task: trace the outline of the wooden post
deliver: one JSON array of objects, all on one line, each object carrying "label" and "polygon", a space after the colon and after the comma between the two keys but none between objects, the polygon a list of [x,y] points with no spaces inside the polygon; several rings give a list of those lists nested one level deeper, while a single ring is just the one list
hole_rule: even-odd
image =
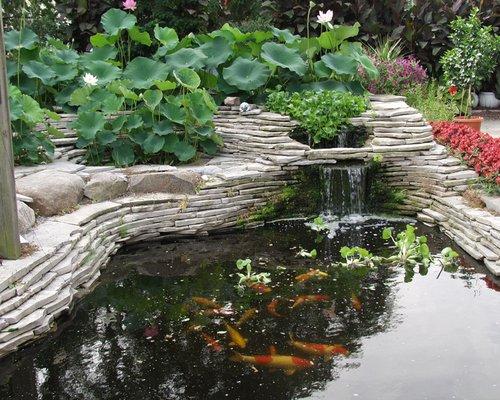
[{"label": "wooden post", "polygon": [[1,7],[0,10],[0,257],[8,259],[17,259],[20,255],[20,244],[18,222],[16,197],[15,188],[13,155],[8,96],[8,84],[6,74],[6,62],[3,29],[3,17]]}]

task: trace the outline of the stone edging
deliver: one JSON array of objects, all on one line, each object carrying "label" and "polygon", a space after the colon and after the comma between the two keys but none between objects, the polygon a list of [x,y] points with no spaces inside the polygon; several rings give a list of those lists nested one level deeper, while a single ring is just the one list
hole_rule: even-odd
[{"label": "stone edging", "polygon": [[[367,160],[377,154],[383,154],[384,177],[390,185],[407,191],[407,199],[400,212],[415,215],[425,223],[438,225],[466,251],[477,259],[482,260],[493,273],[500,276],[500,218],[486,211],[469,208],[459,194],[476,175],[434,142],[430,127],[417,111],[407,106],[403,98],[396,96],[373,96],[371,100],[372,109],[352,122],[366,125],[372,132],[369,142],[361,149],[312,149],[291,139],[288,134],[297,124],[288,117],[255,109],[240,114],[238,106],[222,106],[215,120],[217,131],[224,137],[225,145],[220,155],[202,166],[177,168],[156,166],[139,166],[129,171],[105,167],[92,168],[68,162],[72,137],[64,145],[66,153],[58,150],[61,160],[53,165],[16,169],[16,177],[20,179],[43,169],[62,170],[88,180],[102,171],[125,175],[129,181],[133,175],[158,177],[187,171],[199,175],[204,181],[193,193],[129,193],[123,197],[80,206],[76,211],[60,216],[39,219],[38,224],[25,235],[26,240],[37,245],[39,250],[25,259],[4,262],[0,270],[0,356],[7,354],[49,330],[53,320],[71,308],[74,300],[88,291],[99,277],[101,269],[122,244],[148,240],[164,235],[199,235],[236,226],[241,215],[263,205],[292,181],[289,173],[303,165],[333,163],[344,159]],[[29,203],[29,197],[20,196],[20,200]]]}]

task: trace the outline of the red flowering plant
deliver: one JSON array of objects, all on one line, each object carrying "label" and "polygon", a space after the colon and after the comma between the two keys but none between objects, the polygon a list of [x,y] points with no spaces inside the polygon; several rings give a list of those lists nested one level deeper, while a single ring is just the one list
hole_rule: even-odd
[{"label": "red flowering plant", "polygon": [[488,134],[476,131],[465,125],[448,122],[437,122],[432,124],[435,139],[440,143],[450,148],[454,154],[462,159],[489,183],[496,185],[496,191],[498,191],[500,183],[500,138],[494,138]]}]

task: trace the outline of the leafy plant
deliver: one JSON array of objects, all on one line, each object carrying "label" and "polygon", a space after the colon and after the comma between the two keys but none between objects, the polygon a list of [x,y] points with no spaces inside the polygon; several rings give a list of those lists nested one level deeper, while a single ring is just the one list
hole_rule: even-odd
[{"label": "leafy plant", "polygon": [[306,249],[300,248],[300,250],[297,254],[297,256],[313,259],[316,259],[317,255],[317,250],[315,249],[310,250],[312,251],[307,251]]},{"label": "leafy plant", "polygon": [[374,58],[383,62],[386,61],[391,61],[393,62],[400,58],[404,57],[404,49],[402,43],[403,38],[394,39],[389,36],[381,37],[376,39],[374,45],[367,44],[367,48]]},{"label": "leafy plant", "polygon": [[419,273],[425,275],[432,260],[432,259],[427,242],[427,238],[424,236],[416,236],[415,232],[416,228],[411,225],[407,225],[405,231],[398,233],[394,238],[392,228],[385,228],[382,233],[382,238],[385,240],[391,240],[397,250],[397,254],[391,256],[387,258],[388,262],[403,266],[405,267],[406,273],[405,281],[412,278],[415,266],[419,268]]},{"label": "leafy plant", "polygon": [[266,105],[270,110],[291,116],[299,122],[301,127],[306,131],[313,143],[331,140],[337,135],[341,126],[348,123],[349,118],[360,115],[366,108],[366,101],[364,97],[354,95],[350,93],[345,93],[326,90],[325,91],[315,92],[309,91],[292,93],[280,91],[271,93],[268,98]]},{"label": "leafy plant", "polygon": [[236,273],[239,278],[238,283],[236,287],[240,290],[244,290],[246,288],[258,283],[266,284],[271,282],[270,273],[266,273],[262,272],[261,273],[257,273],[252,270],[252,260],[248,259],[238,259],[236,262],[236,266],[238,270],[246,270],[246,273]]},{"label": "leafy plant", "polygon": [[[51,157],[54,152],[54,146],[47,135],[51,134],[54,136],[60,136],[60,132],[48,123],[48,118],[55,120],[60,118],[57,114],[53,113],[46,109],[41,108],[37,101],[28,95],[22,94],[18,87],[10,85],[9,90],[10,116],[11,126],[13,133],[13,142],[14,160],[16,164],[27,165],[38,164],[51,161]],[[42,125],[46,129],[39,129],[42,127],[37,125]]]},{"label": "leafy plant", "polygon": [[470,15],[467,19],[460,17],[450,23],[452,31],[450,38],[454,48],[448,49],[440,60],[443,70],[443,78],[450,87],[455,86],[461,90],[461,111],[465,105],[465,115],[470,115],[471,95],[472,89],[479,89],[483,81],[488,80],[492,74],[498,62],[498,57],[500,53],[500,36],[494,34],[492,26],[484,26],[481,21],[478,15],[480,9],[476,8],[471,11]]},{"label": "leafy plant", "polygon": [[406,98],[406,103],[420,111],[426,120],[431,121],[451,121],[459,111],[459,110],[454,97],[449,94],[447,89],[439,85],[435,80],[428,83],[417,85],[413,85],[405,90],[403,94]]},{"label": "leafy plant", "polygon": [[329,231],[329,229],[328,227],[321,216],[317,216],[319,217],[314,218],[312,223],[310,226],[310,228],[314,231],[318,232],[322,232]]},{"label": "leafy plant", "polygon": [[367,267],[371,268],[379,261],[378,257],[374,257],[372,253],[365,249],[360,247],[351,247],[343,246],[340,251],[341,256],[346,260],[341,264],[344,266],[350,268]]},{"label": "leafy plant", "polygon": [[413,86],[424,84],[427,80],[427,74],[425,70],[419,63],[417,59],[413,56],[401,57],[391,60],[380,59],[373,56],[373,63],[379,72],[379,76],[375,79],[362,72],[362,83],[371,93],[378,94],[403,94]]}]

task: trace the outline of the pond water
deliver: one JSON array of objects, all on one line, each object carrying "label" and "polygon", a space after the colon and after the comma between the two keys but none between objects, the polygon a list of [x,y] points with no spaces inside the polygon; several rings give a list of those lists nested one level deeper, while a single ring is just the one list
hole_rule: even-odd
[{"label": "pond water", "polygon": [[[145,244],[125,249],[117,255],[104,272],[99,286],[79,303],[74,311],[52,335],[0,362],[0,399],[371,399],[455,399],[500,400],[500,283],[487,274],[483,268],[461,252],[459,271],[450,274],[432,266],[426,276],[414,275],[412,282],[404,283],[404,271],[397,267],[379,268],[376,272],[354,271],[343,268],[330,269],[327,279],[298,282],[295,277],[313,267],[325,270],[330,262],[339,260],[339,249],[344,245],[362,245],[379,254],[388,251],[379,234],[385,225],[404,228],[404,222],[365,219],[359,223],[338,224],[340,231],[328,238],[319,236],[300,221],[281,222],[254,230],[172,242]],[[273,352],[313,360],[314,365],[304,370],[278,370],[232,361],[236,352],[230,347],[225,320],[234,327],[245,311],[253,308],[258,312],[236,328],[248,341],[245,349],[234,348],[242,354],[268,356]],[[252,258],[254,268],[271,272],[271,292],[260,294],[247,290],[240,296],[236,289],[235,260]],[[290,336],[297,341],[340,345],[334,357],[313,357],[290,345]],[[419,234],[427,234],[431,250],[436,252],[451,243],[436,230],[418,225]],[[216,315],[197,304],[192,297],[202,297],[226,306],[225,315]],[[291,307],[297,295],[320,295],[322,300]],[[301,247],[319,250],[315,260],[295,256]]]}]

